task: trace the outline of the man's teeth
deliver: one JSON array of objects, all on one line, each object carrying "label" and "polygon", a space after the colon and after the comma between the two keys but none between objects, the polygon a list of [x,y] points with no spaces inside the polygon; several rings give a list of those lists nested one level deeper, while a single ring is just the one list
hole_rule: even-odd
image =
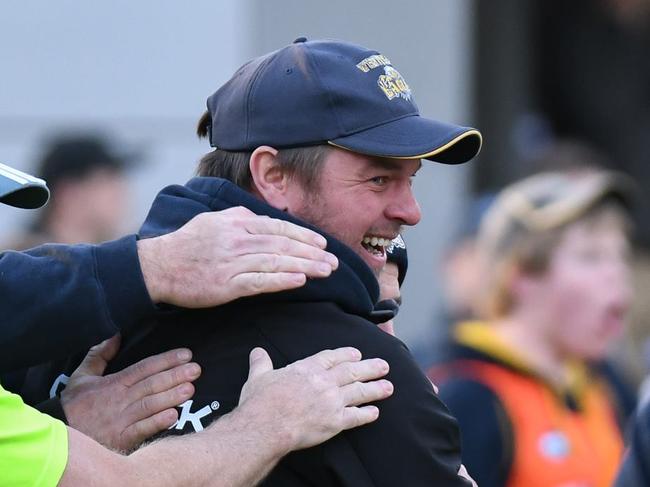
[{"label": "man's teeth", "polygon": [[386,247],[391,244],[391,240],[379,237],[364,237],[362,241],[362,243],[375,247],[379,246],[380,247]]}]

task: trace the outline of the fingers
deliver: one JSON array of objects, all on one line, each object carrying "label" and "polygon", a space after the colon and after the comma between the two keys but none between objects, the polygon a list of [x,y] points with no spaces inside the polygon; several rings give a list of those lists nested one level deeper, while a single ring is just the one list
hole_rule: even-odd
[{"label": "fingers", "polygon": [[348,407],[344,409],[341,429],[344,430],[351,429],[375,421],[379,415],[379,409],[375,406],[366,406],[362,407]]},{"label": "fingers", "polygon": [[178,412],[174,409],[167,409],[154,415],[136,422],[125,429],[122,435],[124,449],[128,451],[133,449],[150,437],[160,432],[170,428],[178,419]]},{"label": "fingers", "polygon": [[101,376],[104,372],[109,361],[115,357],[120,345],[120,335],[116,333],[116,335],[91,348],[75,372],[77,374]]},{"label": "fingers", "polygon": [[119,333],[106,340],[99,345],[101,349],[100,353],[105,360],[109,363],[116,355],[119,350],[121,342],[121,336]]},{"label": "fingers", "polygon": [[194,387],[191,383],[186,382],[172,388],[159,393],[145,396],[135,401],[128,407],[122,413],[128,424],[137,422],[153,416],[167,409],[178,406],[192,397],[195,391]]},{"label": "fingers", "polygon": [[299,226],[287,221],[264,217],[252,218],[246,222],[245,227],[249,233],[254,234],[279,235],[311,245],[314,245],[322,249],[326,247],[327,243],[326,239],[321,235],[309,229]]},{"label": "fingers", "polygon": [[341,387],[341,392],[345,406],[356,406],[385,399],[393,394],[393,386],[391,382],[386,380],[379,380],[371,382],[355,382]]},{"label": "fingers", "polygon": [[199,365],[195,363],[188,363],[151,375],[133,385],[129,390],[129,400],[136,401],[149,396],[170,390],[184,383],[188,383],[197,379],[201,373],[201,369]]},{"label": "fingers", "polygon": [[329,369],[345,362],[358,362],[361,358],[361,352],[355,348],[351,347],[342,347],[334,350],[325,350],[297,362],[295,364],[303,364],[306,366],[317,366],[325,369]]},{"label": "fingers", "polygon": [[249,272],[248,273],[238,274],[231,279],[232,293],[234,297],[241,297],[254,295],[262,293],[270,293],[293,289],[303,286],[306,282],[306,278],[305,274],[299,273],[293,273],[281,272],[277,273]]},{"label": "fingers", "polygon": [[251,351],[249,358],[249,370],[248,381],[273,370],[273,365],[270,357],[264,349],[260,348],[256,348]]},{"label": "fingers", "polygon": [[258,253],[284,255],[289,256],[298,257],[323,263],[327,263],[335,270],[338,266],[338,259],[332,254],[322,249],[288,237],[272,235],[248,235],[242,243],[241,255]]},{"label": "fingers", "polygon": [[334,374],[336,382],[339,386],[342,386],[356,382],[363,382],[378,379],[386,375],[389,371],[389,366],[387,362],[381,359],[376,358],[374,359],[368,359],[358,362],[349,362],[341,363],[332,368],[330,372]]},{"label": "fingers", "polygon": [[115,374],[114,377],[127,387],[129,387],[153,375],[186,363],[190,360],[192,355],[190,349],[176,349],[146,358]]},{"label": "fingers", "polygon": [[326,277],[330,275],[334,269],[331,263],[319,260],[315,260],[289,255],[281,255],[273,253],[257,253],[239,256],[235,263],[235,275],[241,273],[257,272],[266,273],[299,273],[307,275],[309,277]]}]

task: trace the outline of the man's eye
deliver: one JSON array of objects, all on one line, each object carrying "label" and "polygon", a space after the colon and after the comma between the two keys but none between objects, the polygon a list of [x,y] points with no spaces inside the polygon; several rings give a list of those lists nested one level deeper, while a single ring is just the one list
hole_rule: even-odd
[{"label": "man's eye", "polygon": [[384,176],[378,176],[370,179],[370,182],[376,185],[380,185],[381,186],[385,185],[388,181],[388,177]]}]

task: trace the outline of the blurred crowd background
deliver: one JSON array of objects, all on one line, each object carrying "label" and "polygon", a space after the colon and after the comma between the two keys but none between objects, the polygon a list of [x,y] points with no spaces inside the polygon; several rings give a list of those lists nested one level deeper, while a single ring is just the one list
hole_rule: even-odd
[{"label": "blurred crowd background", "polygon": [[569,168],[577,161],[616,169],[631,175],[640,186],[634,253],[635,301],[625,339],[612,350],[632,383],[640,383],[650,364],[650,256],[650,203],[645,190],[650,184],[650,61],[650,2],[646,0],[439,0],[396,3],[384,0],[301,2],[294,0],[199,0],[186,4],[171,1],[49,2],[42,0],[3,4],[0,20],[0,160],[47,179],[53,192],[51,202],[41,214],[0,209],[4,235],[13,235],[1,248],[25,248],[45,241],[86,242],[106,240],[137,229],[156,193],[167,184],[185,183],[209,146],[195,137],[195,124],[204,110],[206,98],[245,60],[283,46],[299,36],[337,38],[371,46],[394,60],[411,87],[423,115],[480,128],[485,138],[481,156],[462,167],[426,164],[416,178],[415,191],[423,210],[423,221],[404,235],[409,249],[409,273],[402,292],[403,305],[395,324],[398,335],[409,345],[424,367],[430,363],[436,346],[452,322],[467,315],[473,295],[481,285],[473,255],[473,240],[480,218],[495,192],[509,183],[540,170]]}]

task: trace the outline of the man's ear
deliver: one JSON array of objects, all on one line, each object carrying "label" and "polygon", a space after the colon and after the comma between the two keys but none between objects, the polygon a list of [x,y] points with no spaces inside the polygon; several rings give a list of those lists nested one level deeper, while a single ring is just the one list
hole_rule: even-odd
[{"label": "man's ear", "polygon": [[268,146],[260,146],[254,150],[250,157],[249,166],[253,182],[253,191],[264,200],[272,206],[285,211],[288,207],[288,202],[286,196],[288,177],[277,162],[277,150]]}]

